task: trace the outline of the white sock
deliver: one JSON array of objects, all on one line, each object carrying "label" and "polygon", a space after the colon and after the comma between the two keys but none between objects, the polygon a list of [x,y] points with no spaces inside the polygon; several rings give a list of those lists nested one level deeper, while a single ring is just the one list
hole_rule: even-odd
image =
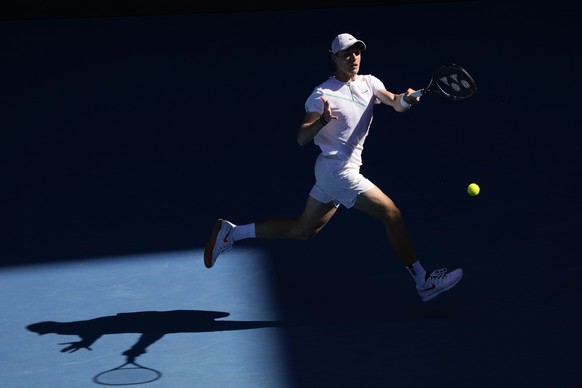
[{"label": "white sock", "polygon": [[409,272],[413,278],[417,285],[422,286],[425,284],[426,280],[426,272],[418,260],[410,266],[406,267]]},{"label": "white sock", "polygon": [[256,237],[255,230],[255,225],[256,224],[252,223],[250,224],[242,225],[238,225],[234,227],[231,233],[231,238],[232,236],[233,241],[237,241],[249,238],[254,238]]}]

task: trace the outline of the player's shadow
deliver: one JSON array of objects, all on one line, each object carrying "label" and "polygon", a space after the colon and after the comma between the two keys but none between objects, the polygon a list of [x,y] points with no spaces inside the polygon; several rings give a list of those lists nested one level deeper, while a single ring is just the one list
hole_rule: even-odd
[{"label": "player's shadow", "polygon": [[253,329],[283,326],[281,322],[273,321],[223,321],[217,319],[229,316],[228,312],[185,310],[177,310],[173,311],[157,311],[122,313],[112,316],[106,316],[84,321],[64,322],[57,322],[49,321],[30,324],[27,329],[40,335],[48,334],[75,335],[80,336],[80,341],[59,344],[65,346],[60,352],[73,352],[84,348],[90,350],[92,345],[102,336],[107,335],[132,333],[141,334],[137,342],[123,353],[128,362],[134,362],[136,358],[145,353],[147,348],[167,334],[176,333],[196,333]]}]

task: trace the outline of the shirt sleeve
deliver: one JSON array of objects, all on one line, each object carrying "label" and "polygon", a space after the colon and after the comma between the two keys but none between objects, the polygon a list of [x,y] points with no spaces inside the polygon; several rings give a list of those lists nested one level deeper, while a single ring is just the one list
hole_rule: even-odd
[{"label": "shirt sleeve", "polygon": [[376,77],[372,75],[370,75],[370,79],[371,85],[374,95],[377,95],[377,92],[380,90],[386,89],[385,86],[381,80],[380,80]]},{"label": "shirt sleeve", "polygon": [[321,98],[324,94],[322,89],[318,87],[319,88],[315,88],[311,95],[307,99],[305,103],[305,108],[306,112],[312,112],[322,114],[324,105]]}]

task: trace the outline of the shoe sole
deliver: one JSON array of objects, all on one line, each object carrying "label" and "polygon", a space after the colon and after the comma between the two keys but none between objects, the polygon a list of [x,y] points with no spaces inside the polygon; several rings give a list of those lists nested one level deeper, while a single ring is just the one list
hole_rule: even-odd
[{"label": "shoe sole", "polygon": [[423,302],[427,302],[435,298],[442,293],[447,291],[449,290],[459,283],[463,276],[463,272],[464,271],[460,270],[460,274],[458,278],[455,282],[450,284],[448,287],[443,289],[436,293],[429,296],[430,297],[424,298],[422,300]]},{"label": "shoe sole", "polygon": [[204,263],[207,268],[212,268],[214,264],[212,257],[212,253],[214,249],[216,242],[218,234],[222,226],[222,219],[218,219],[215,223],[211,236],[208,242],[205,247],[204,256]]}]

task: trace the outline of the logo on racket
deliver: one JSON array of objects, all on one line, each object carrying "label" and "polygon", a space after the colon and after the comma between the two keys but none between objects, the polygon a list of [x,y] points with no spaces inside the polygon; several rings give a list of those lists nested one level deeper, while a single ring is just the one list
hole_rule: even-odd
[{"label": "logo on racket", "polygon": [[472,87],[471,86],[467,80],[463,79],[459,80],[459,76],[457,73],[442,77],[439,80],[441,83],[452,88],[455,92],[460,92],[461,90],[461,86],[466,89],[470,89]]}]

